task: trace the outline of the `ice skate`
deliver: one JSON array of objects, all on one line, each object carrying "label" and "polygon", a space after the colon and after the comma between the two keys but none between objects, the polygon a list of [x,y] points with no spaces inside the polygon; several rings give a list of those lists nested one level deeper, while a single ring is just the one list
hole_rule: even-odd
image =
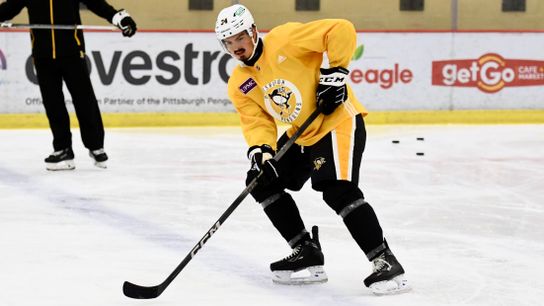
[{"label": "ice skate", "polygon": [[67,149],[56,151],[52,153],[44,160],[46,164],[46,169],[51,171],[64,170],[71,170],[75,169],[74,154],[71,148],[67,148]]},{"label": "ice skate", "polygon": [[318,238],[318,227],[314,226],[312,229],[312,234],[313,238],[300,243],[293,249],[293,253],[287,257],[281,260],[275,262],[270,265],[271,270],[273,273],[273,282],[275,283],[289,285],[297,285],[319,283],[327,282],[328,278],[323,268],[324,262],[324,258]]},{"label": "ice skate", "polygon": [[108,159],[108,157],[103,148],[96,150],[91,150],[89,151],[89,155],[94,161],[94,165],[100,168],[104,168],[103,169],[107,168],[106,162]]},{"label": "ice skate", "polygon": [[364,280],[364,284],[375,294],[378,295],[395,294],[407,291],[410,289],[402,267],[390,250],[389,248],[386,248],[383,253],[372,261],[373,267],[373,273]]}]

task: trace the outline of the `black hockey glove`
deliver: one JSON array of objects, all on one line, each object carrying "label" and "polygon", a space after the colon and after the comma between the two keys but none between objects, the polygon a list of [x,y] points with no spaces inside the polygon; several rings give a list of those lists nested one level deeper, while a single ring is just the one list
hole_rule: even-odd
[{"label": "black hockey glove", "polygon": [[247,154],[248,158],[251,162],[251,167],[247,175],[247,184],[254,178],[262,171],[263,173],[259,180],[259,184],[263,185],[267,185],[279,178],[279,173],[278,168],[277,161],[272,158],[275,153],[274,149],[267,144],[259,146],[254,146],[250,147]]},{"label": "black hockey glove", "polygon": [[326,69],[322,68],[320,70],[321,73],[316,95],[317,105],[323,114],[328,115],[334,112],[335,109],[347,99],[347,89],[346,84],[349,72],[348,69],[340,67],[335,67]]},{"label": "black hockey glove", "polygon": [[116,26],[120,29],[121,29],[123,36],[127,37],[131,37],[132,36],[136,33],[137,29],[135,21],[132,18],[126,10],[122,9],[121,9],[113,16],[112,20],[112,24]]}]

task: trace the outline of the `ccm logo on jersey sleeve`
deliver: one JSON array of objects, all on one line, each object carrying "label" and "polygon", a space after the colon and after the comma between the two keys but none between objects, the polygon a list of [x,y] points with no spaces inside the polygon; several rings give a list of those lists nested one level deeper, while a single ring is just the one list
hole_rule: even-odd
[{"label": "ccm logo on jersey sleeve", "polygon": [[243,94],[247,94],[250,91],[255,87],[256,87],[257,83],[251,78],[250,78],[246,80],[239,88]]}]

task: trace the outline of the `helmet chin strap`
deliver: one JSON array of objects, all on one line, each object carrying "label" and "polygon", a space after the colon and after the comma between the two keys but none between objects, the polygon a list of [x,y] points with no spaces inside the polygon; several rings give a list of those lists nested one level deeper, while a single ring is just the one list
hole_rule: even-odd
[{"label": "helmet chin strap", "polygon": [[254,49],[251,56],[247,60],[241,61],[241,65],[246,66],[254,66],[258,60],[261,56],[263,51],[263,42],[261,38],[258,38],[257,42],[255,43],[254,41]]},{"label": "helmet chin strap", "polygon": [[246,30],[250,36],[253,44],[253,50],[251,55],[248,60],[249,62],[253,57],[257,49],[257,44],[259,39],[258,35],[256,35],[256,39],[254,41],[253,36],[253,29],[249,29],[251,30]]}]

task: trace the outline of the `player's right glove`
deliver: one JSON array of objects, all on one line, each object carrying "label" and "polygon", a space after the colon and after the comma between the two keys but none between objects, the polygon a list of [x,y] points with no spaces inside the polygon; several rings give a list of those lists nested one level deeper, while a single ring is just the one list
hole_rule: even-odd
[{"label": "player's right glove", "polygon": [[248,173],[248,178],[247,176],[248,183],[254,178],[262,171],[263,173],[259,180],[259,184],[263,185],[267,185],[279,178],[279,174],[277,162],[272,158],[276,151],[270,146],[265,144],[260,146],[253,146],[249,148],[247,154],[248,158],[251,162],[251,167]]},{"label": "player's right glove", "polygon": [[322,68],[320,70],[321,73],[316,95],[317,105],[323,114],[328,115],[332,113],[342,103],[347,100],[347,90],[346,83],[348,78],[349,70],[342,67],[334,67],[326,69]]},{"label": "player's right glove", "polygon": [[137,29],[135,21],[132,18],[126,10],[122,9],[121,9],[113,16],[112,20],[112,24],[116,26],[120,29],[121,29],[123,36],[127,37],[131,37],[132,36],[136,33]]}]

